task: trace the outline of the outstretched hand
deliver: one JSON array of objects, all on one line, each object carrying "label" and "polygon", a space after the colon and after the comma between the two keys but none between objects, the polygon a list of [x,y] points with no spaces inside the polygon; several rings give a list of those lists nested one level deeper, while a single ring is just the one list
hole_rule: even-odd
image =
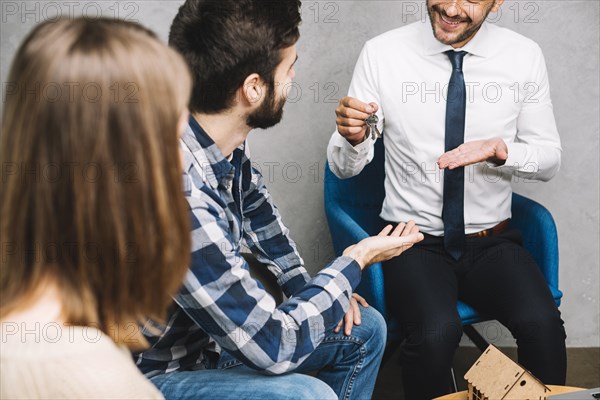
[{"label": "outstretched hand", "polygon": [[395,228],[391,225],[386,226],[377,236],[369,237],[362,240],[357,244],[349,247],[344,251],[344,255],[349,256],[355,259],[363,269],[371,264],[388,260],[399,255],[424,238],[423,234],[419,232],[419,228],[413,220],[406,223],[399,223]]},{"label": "outstretched hand", "polygon": [[[392,225],[387,225],[378,235],[364,239],[357,244],[349,247],[344,252],[344,256],[349,256],[355,259],[363,269],[367,266],[377,262],[385,261],[399,255],[424,238],[423,234],[419,232],[419,229],[413,220],[406,223],[399,223],[394,229]],[[344,335],[350,335],[352,330],[353,325],[361,325],[361,316],[359,304],[365,307],[369,306],[365,299],[358,294],[354,293],[350,299],[350,306],[344,317],[334,330],[335,334],[339,332],[344,325]]]},{"label": "outstretched hand", "polygon": [[492,139],[472,141],[464,143],[455,149],[445,153],[438,159],[438,164],[440,169],[453,169],[486,161],[499,165],[503,165],[508,157],[508,149],[506,143],[500,138],[492,138]]}]

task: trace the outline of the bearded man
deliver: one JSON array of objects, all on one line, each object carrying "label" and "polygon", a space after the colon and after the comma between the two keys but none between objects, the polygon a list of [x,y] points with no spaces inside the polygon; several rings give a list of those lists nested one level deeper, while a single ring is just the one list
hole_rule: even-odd
[{"label": "bearded man", "polygon": [[[185,195],[190,207],[192,254],[188,272],[163,324],[148,321],[142,330],[151,346],[135,357],[138,367],[168,400],[197,399],[366,399],[371,397],[386,341],[386,326],[382,316],[354,291],[360,281],[361,271],[373,263],[395,257],[422,238],[414,222],[387,227],[376,237],[367,238],[352,246],[311,278],[259,171],[252,167],[246,140],[252,129],[269,129],[281,120],[289,86],[294,78],[301,17],[299,0],[187,0],[181,7],[171,26],[169,42],[185,59],[194,78],[187,129],[180,138]],[[248,246],[266,274],[271,273],[287,299],[280,304],[250,275],[249,265],[241,255],[242,246]]]}]

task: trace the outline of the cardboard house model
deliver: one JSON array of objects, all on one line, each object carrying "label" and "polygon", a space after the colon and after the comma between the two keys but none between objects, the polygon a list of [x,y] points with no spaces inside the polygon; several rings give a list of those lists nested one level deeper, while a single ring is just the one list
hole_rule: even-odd
[{"label": "cardboard house model", "polygon": [[468,400],[543,400],[552,393],[549,389],[529,372],[506,356],[494,346],[490,345],[469,370],[464,377],[468,385]]}]

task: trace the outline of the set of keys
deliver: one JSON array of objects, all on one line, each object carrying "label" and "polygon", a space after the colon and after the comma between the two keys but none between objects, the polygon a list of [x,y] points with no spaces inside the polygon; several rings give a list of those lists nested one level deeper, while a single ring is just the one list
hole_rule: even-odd
[{"label": "set of keys", "polygon": [[365,122],[369,128],[366,133],[366,138],[368,139],[372,132],[373,140],[375,140],[379,139],[382,135],[377,126],[379,119],[377,115],[373,113],[365,120]]}]

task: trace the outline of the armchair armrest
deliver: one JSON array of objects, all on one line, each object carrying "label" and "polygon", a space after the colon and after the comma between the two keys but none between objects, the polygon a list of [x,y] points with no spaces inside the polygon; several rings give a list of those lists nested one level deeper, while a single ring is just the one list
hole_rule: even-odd
[{"label": "armchair armrest", "polygon": [[512,201],[512,218],[511,223],[512,227],[519,229],[523,236],[523,244],[533,257],[543,274],[558,305],[560,305],[560,301],[562,294],[558,287],[558,271],[559,267],[558,238],[556,226],[553,218],[550,212],[542,205],[526,197],[514,193]]}]

